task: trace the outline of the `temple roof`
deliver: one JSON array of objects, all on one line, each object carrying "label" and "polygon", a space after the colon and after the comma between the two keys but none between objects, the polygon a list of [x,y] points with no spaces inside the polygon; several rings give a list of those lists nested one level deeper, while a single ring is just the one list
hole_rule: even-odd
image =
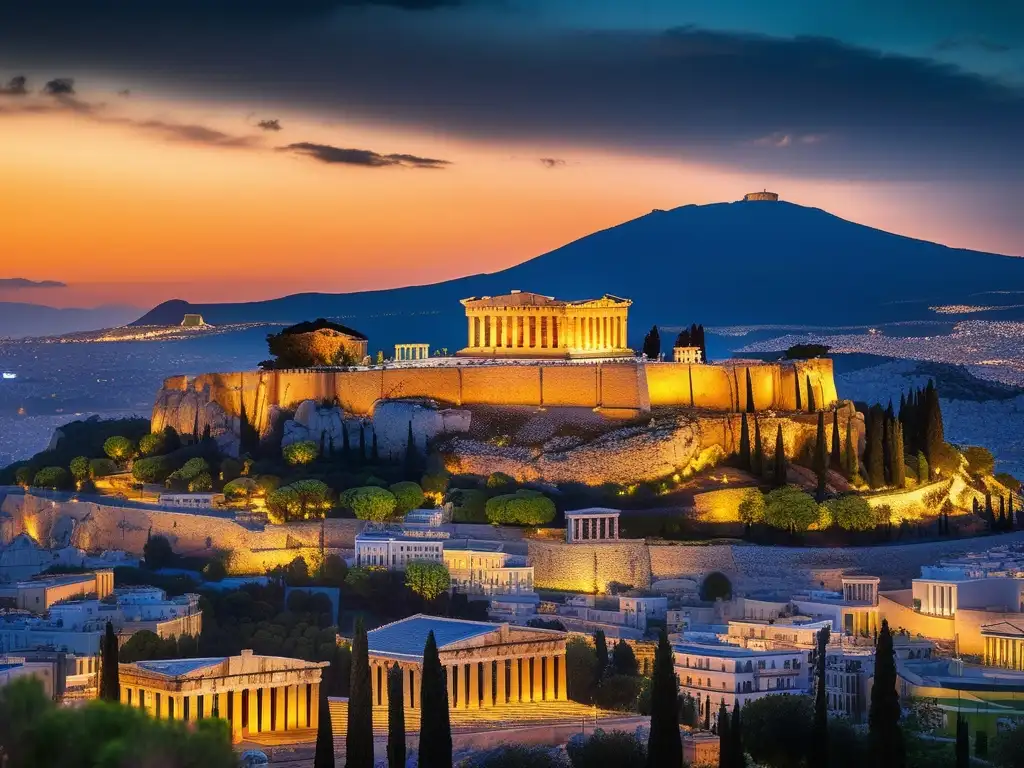
[{"label": "temple roof", "polygon": [[399,658],[421,659],[428,635],[432,630],[439,651],[467,640],[491,633],[500,632],[502,625],[497,624],[445,618],[420,614],[391,623],[368,633],[369,654]]},{"label": "temple roof", "polygon": [[217,658],[180,659],[172,660],[156,660],[135,662],[135,666],[142,670],[170,677],[179,677],[189,675],[199,670],[221,665],[227,660],[226,656]]},{"label": "temple roof", "polygon": [[992,624],[981,626],[981,634],[990,636],[1011,637],[1020,639],[1024,639],[1024,629],[1021,624],[1007,621],[1003,621]]},{"label": "temple roof", "polygon": [[562,300],[533,292],[513,291],[511,293],[497,296],[469,297],[460,301],[464,306],[477,308],[526,306],[553,307],[584,306],[589,305],[600,306],[621,305],[628,306],[632,304],[631,300],[609,294],[605,294],[599,298],[578,300]]}]

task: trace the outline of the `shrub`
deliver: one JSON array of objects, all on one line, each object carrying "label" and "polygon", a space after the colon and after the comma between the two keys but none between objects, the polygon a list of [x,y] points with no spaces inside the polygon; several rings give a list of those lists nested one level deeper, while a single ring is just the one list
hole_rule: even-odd
[{"label": "shrub", "polygon": [[453,506],[453,521],[463,523],[487,523],[486,505],[487,499],[486,492],[474,489],[453,489],[446,495],[446,501],[451,502]]},{"label": "shrub", "polygon": [[396,508],[395,513],[399,515],[403,515],[421,506],[424,500],[424,492],[417,483],[409,481],[403,481],[391,485],[389,490],[396,498]]},{"label": "shrub", "polygon": [[848,494],[825,502],[825,506],[834,523],[844,530],[861,531],[872,529],[876,524],[876,516],[875,512],[863,497],[853,494]]},{"label": "shrub", "polygon": [[318,447],[316,443],[312,441],[300,441],[287,446],[282,450],[282,454],[286,462],[293,466],[305,465],[314,462],[318,455]]},{"label": "shrub", "polygon": [[749,488],[744,494],[738,508],[738,512],[739,520],[748,525],[760,523],[764,520],[766,507],[764,494],[756,488]]},{"label": "shrub", "polygon": [[165,452],[165,436],[161,433],[150,433],[142,436],[139,440],[138,449],[141,456],[146,457],[161,454]]},{"label": "shrub", "polygon": [[173,565],[176,560],[176,556],[168,539],[160,535],[156,535],[148,539],[144,545],[143,552],[145,567],[150,570],[156,570]]},{"label": "shrub", "polygon": [[260,491],[265,495],[266,495],[280,487],[281,481],[279,477],[271,474],[265,474],[257,476],[256,483]]},{"label": "shrub", "polygon": [[596,728],[591,737],[577,735],[572,737],[565,747],[573,768],[645,768],[647,757],[646,744],[636,734],[616,730],[607,732]]},{"label": "shrub", "polygon": [[515,487],[516,481],[508,474],[500,472],[494,472],[488,476],[486,483],[486,488],[494,490],[500,490],[511,489]]},{"label": "shrub", "polygon": [[209,582],[220,582],[227,576],[227,572],[224,563],[217,559],[209,561],[203,568],[202,572],[204,579]]},{"label": "shrub", "polygon": [[595,694],[595,700],[598,706],[604,709],[636,712],[640,695],[643,685],[643,679],[639,677],[626,675],[611,675],[603,679]]},{"label": "shrub", "polygon": [[123,463],[131,457],[134,450],[134,443],[126,437],[117,435],[109,437],[104,441],[103,446],[104,453],[112,460],[119,463]]},{"label": "shrub", "polygon": [[971,475],[977,477],[985,475],[991,475],[994,470],[995,460],[992,452],[980,446],[972,446],[965,449],[963,454],[968,463],[968,469]]},{"label": "shrub", "polygon": [[449,473],[442,471],[439,472],[424,474],[421,479],[420,485],[424,493],[432,493],[443,494],[447,491],[449,484]]},{"label": "shrub", "polygon": [[544,495],[533,491],[520,491],[514,494],[497,496],[488,500],[485,508],[488,522],[495,524],[541,525],[549,523],[554,519],[556,512],[554,503]]},{"label": "shrub", "polygon": [[117,473],[117,467],[112,460],[105,458],[92,459],[89,463],[89,473],[92,478],[99,478],[111,475]]},{"label": "shrub", "polygon": [[76,481],[81,482],[89,478],[89,459],[84,456],[78,456],[71,460],[69,467],[71,473]]},{"label": "shrub", "polygon": [[242,463],[235,459],[231,458],[225,458],[221,461],[220,468],[220,479],[226,483],[240,477],[243,473],[243,467]]},{"label": "shrub", "polygon": [[768,493],[765,499],[765,522],[774,527],[794,532],[804,532],[819,519],[819,507],[813,497],[793,486],[786,486],[774,490]]},{"label": "shrub", "polygon": [[223,491],[227,499],[241,500],[242,499],[249,500],[258,492],[259,488],[256,481],[248,477],[240,477],[227,482],[223,487]]},{"label": "shrub", "polygon": [[32,482],[33,487],[47,488],[59,490],[68,488],[71,484],[71,476],[69,472],[62,467],[45,467],[36,472]]},{"label": "shrub", "polygon": [[266,503],[269,517],[272,522],[278,524],[295,520],[318,519],[323,517],[332,505],[333,491],[320,480],[304,479],[278,489],[268,494]]},{"label": "shrub", "polygon": [[572,635],[566,644],[565,662],[566,668],[567,692],[569,699],[585,704],[592,704],[596,674],[597,658],[595,648],[582,637]]},{"label": "shrub", "polygon": [[364,487],[352,489],[345,494],[346,502],[358,519],[381,522],[391,519],[394,515],[397,504],[397,500],[391,492],[385,489],[374,486],[364,486]]},{"label": "shrub", "polygon": [[434,600],[450,588],[450,575],[446,566],[442,563],[430,561],[412,561],[407,564],[405,572],[405,585],[415,593],[429,601]]},{"label": "shrub", "polygon": [[188,491],[193,493],[208,492],[212,491],[213,484],[211,475],[207,472],[202,472],[197,475],[188,482]]},{"label": "shrub", "polygon": [[36,472],[31,466],[27,465],[19,466],[15,471],[15,478],[16,484],[26,487],[32,485]]},{"label": "shrub", "polygon": [[171,473],[169,463],[164,456],[153,456],[139,459],[134,462],[132,468],[132,476],[136,481],[144,483],[161,483],[168,479]]},{"label": "shrub", "polygon": [[274,524],[282,524],[288,521],[298,508],[298,493],[289,486],[284,486],[267,494],[266,501],[267,518]]}]

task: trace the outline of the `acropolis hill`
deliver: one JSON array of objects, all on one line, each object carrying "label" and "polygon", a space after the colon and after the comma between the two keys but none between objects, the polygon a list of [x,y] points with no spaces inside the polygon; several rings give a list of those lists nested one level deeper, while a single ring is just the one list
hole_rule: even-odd
[{"label": "acropolis hill", "polygon": [[[476,473],[489,464],[522,480],[628,482],[666,476],[715,445],[727,454],[737,449],[740,413],[747,410],[747,376],[756,410],[763,415],[762,428],[774,435],[777,425],[783,425],[787,452],[795,455],[812,435],[817,420],[801,411],[809,401],[825,406],[839,403],[830,359],[773,362],[733,361],[715,365],[656,361],[637,356],[625,344],[627,300],[614,297],[570,303],[515,291],[504,296],[464,300],[468,321],[468,345],[457,356],[337,368],[244,371],[168,378],[156,398],[151,425],[156,433],[169,425],[184,435],[209,428],[225,452],[237,454],[242,415],[265,440],[276,434],[283,444],[306,439],[339,446],[346,437],[354,445],[370,429],[379,440],[382,455],[402,456],[410,426],[419,445],[439,436],[449,440],[441,448],[452,471]],[[509,445],[530,451],[505,457],[488,444],[513,421],[531,428],[511,434]],[[840,430],[852,425],[859,440],[862,424],[845,405]]]}]

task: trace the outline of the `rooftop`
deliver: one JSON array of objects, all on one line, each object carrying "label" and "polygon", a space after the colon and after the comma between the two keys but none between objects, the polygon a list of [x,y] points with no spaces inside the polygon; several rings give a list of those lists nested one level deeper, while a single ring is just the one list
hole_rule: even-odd
[{"label": "rooftop", "polygon": [[418,614],[411,617],[385,625],[368,633],[368,647],[371,654],[407,659],[422,659],[423,653],[428,635],[432,630],[439,650],[450,645],[500,630],[500,624],[453,619]]},{"label": "rooftop", "polygon": [[684,643],[673,645],[674,652],[718,658],[727,658],[790,655],[794,653],[792,649],[780,650],[755,650],[724,643]]},{"label": "rooftop", "polygon": [[136,668],[170,677],[185,676],[195,671],[225,663],[227,657],[209,658],[166,660],[140,661],[135,663]]},{"label": "rooftop", "polygon": [[594,507],[576,510],[568,510],[564,512],[565,517],[588,516],[609,516],[618,517],[620,514],[620,510],[609,508]]}]

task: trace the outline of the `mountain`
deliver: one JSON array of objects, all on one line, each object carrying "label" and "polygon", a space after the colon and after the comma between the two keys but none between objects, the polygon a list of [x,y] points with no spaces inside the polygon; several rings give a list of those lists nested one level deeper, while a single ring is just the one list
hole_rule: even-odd
[{"label": "mountain", "polygon": [[37,304],[14,302],[0,302],[0,338],[18,338],[34,336],[48,336],[120,326],[130,322],[140,310],[136,307],[112,305],[89,308],[70,308],[60,309]]},{"label": "mountain", "polygon": [[590,235],[501,272],[466,277],[430,285],[343,294],[309,293],[250,303],[192,304],[179,300],[163,303],[139,319],[136,324],[178,324],[186,312],[200,313],[211,324],[261,321],[285,324],[318,317],[337,318],[369,335],[372,348],[388,348],[395,342],[430,342],[433,347],[459,348],[466,343],[466,325],[459,299],[476,295],[495,295],[519,288],[570,300],[611,294],[632,298],[628,339],[635,349],[652,323],[671,328],[696,322],[708,325],[794,324],[836,326],[927,319],[954,319],[929,310],[929,306],[1010,304],[1012,298],[990,292],[1024,291],[1024,259],[958,249],[896,235],[839,218],[822,210],[788,203],[759,201],[685,206],[649,214]]}]

